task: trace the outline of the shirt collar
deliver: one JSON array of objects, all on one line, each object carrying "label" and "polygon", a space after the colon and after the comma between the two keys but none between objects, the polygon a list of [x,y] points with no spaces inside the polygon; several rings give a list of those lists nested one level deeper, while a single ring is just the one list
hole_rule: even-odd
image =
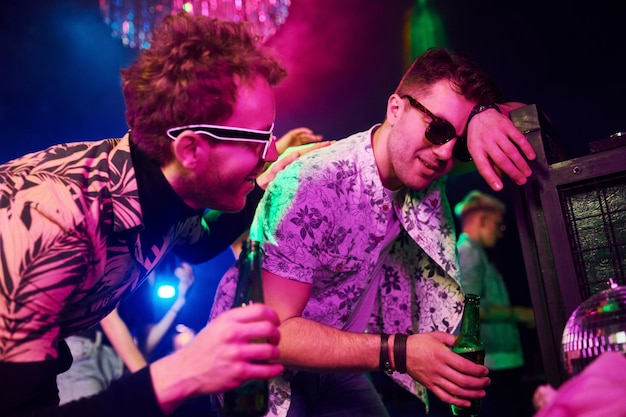
[{"label": "shirt collar", "polygon": [[135,144],[131,140],[130,144],[131,156],[135,168],[139,197],[145,229],[159,233],[166,233],[175,222],[191,217],[200,215],[205,211],[201,209],[194,209],[185,204],[173,189],[163,174],[158,164],[152,159]]}]

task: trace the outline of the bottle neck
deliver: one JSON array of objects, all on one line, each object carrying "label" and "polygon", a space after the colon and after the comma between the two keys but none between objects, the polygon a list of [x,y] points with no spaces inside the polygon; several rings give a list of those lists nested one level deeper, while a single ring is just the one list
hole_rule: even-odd
[{"label": "bottle neck", "polygon": [[247,252],[245,253],[254,252],[258,252],[260,249],[261,245],[259,241],[251,240],[246,240],[242,242],[242,251]]},{"label": "bottle neck", "polygon": [[463,316],[461,331],[461,335],[468,336],[479,337],[480,333],[479,306],[479,302],[476,298],[466,299]]}]

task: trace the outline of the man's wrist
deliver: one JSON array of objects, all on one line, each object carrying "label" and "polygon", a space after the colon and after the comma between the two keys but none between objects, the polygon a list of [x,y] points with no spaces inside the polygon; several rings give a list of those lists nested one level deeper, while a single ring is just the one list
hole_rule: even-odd
[{"label": "man's wrist", "polygon": [[478,114],[490,109],[494,109],[500,113],[503,113],[499,107],[496,103],[487,103],[485,104],[479,104],[475,106],[471,111],[468,117],[465,128],[465,136],[458,137],[454,148],[453,155],[456,160],[463,162],[467,162],[472,161],[472,157],[469,151],[467,146],[469,126],[472,119]]},{"label": "man's wrist", "polygon": [[479,114],[489,109],[494,109],[500,113],[503,113],[497,103],[487,103],[485,104],[479,104],[475,106],[474,107],[471,111],[467,121],[467,125],[468,127],[470,123],[473,118],[474,117]]},{"label": "man's wrist", "polygon": [[389,335],[382,332],[381,337],[381,341],[379,359],[379,370],[383,371],[389,375],[392,375],[394,371],[391,361],[389,352],[390,352],[388,341],[389,339]]},{"label": "man's wrist", "polygon": [[406,347],[408,336],[409,335],[397,333],[394,337],[393,356],[394,369],[399,373],[403,374],[407,372],[407,349]]}]

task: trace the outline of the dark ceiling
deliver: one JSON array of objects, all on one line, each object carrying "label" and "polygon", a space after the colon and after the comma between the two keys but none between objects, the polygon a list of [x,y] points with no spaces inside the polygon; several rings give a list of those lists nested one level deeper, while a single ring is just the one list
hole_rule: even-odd
[{"label": "dark ceiling", "polygon": [[[469,54],[497,80],[507,99],[538,104],[551,118],[556,128],[569,143],[575,155],[587,153],[587,141],[603,138],[618,130],[626,130],[624,59],[626,37],[622,22],[623,14],[619,1],[576,4],[564,1],[529,0],[522,2],[437,0],[429,7],[442,18],[448,47]],[[0,110],[0,162],[57,142],[116,136],[124,132],[125,126],[119,82],[119,69],[132,61],[136,53],[109,36],[109,31],[100,18],[97,0],[25,0],[5,2],[0,20],[1,91]],[[382,120],[388,95],[392,92],[406,66],[402,19],[411,6],[429,4],[424,0],[292,0],[290,15],[276,37],[270,41],[287,65],[291,76],[277,89],[277,133],[304,124],[332,139],[340,138]]]}]

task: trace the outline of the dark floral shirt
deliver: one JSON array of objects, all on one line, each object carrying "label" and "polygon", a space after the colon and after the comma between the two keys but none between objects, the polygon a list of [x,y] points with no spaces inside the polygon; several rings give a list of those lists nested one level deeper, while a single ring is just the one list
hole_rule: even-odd
[{"label": "dark floral shirt", "polygon": [[[251,231],[251,238],[263,241],[264,260],[263,267],[274,274],[312,285],[310,297],[302,317],[343,330],[355,314],[369,314],[370,329],[360,329],[366,331],[393,333],[414,333],[436,331],[453,332],[461,318],[463,297],[458,281],[459,268],[456,255],[453,222],[444,190],[444,179],[440,179],[423,191],[399,190],[393,194],[385,191],[380,179],[372,150],[370,129],[303,156],[283,170],[270,185],[258,207]],[[272,381],[272,399],[269,416],[285,416],[289,406],[289,373]],[[217,291],[213,316],[231,306],[238,273],[234,266],[222,279]],[[388,252],[381,253],[391,211],[395,211],[402,227]],[[373,311],[365,312],[358,308],[361,298],[369,285],[378,285],[378,302]],[[401,385],[423,398],[426,390],[406,374],[393,376]],[[382,268],[376,268],[381,255]],[[375,271],[380,271],[379,276],[373,276]]]},{"label": "dark floral shirt", "polygon": [[136,178],[131,158],[129,138],[57,145],[44,151],[30,154],[0,166],[0,360],[12,362],[34,362],[56,357],[56,343],[58,339],[95,325],[113,309],[122,298],[133,290],[174,244],[197,241],[202,231],[200,216],[188,218],[169,227],[167,233],[147,239],[142,238],[143,223]]}]

